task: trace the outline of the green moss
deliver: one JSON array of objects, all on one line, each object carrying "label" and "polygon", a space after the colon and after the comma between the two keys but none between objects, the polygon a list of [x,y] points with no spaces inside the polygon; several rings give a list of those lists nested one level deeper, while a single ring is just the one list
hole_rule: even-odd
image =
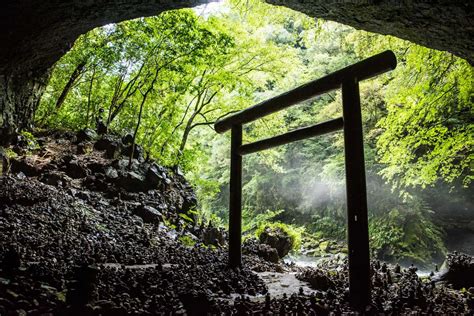
[{"label": "green moss", "polygon": [[302,235],[304,228],[300,227],[295,227],[295,226],[279,222],[273,223],[262,223],[257,229],[255,233],[256,237],[259,238],[261,234],[264,230],[268,228],[272,230],[279,230],[290,237],[292,247],[291,248],[292,250],[296,250],[300,249],[301,245]]},{"label": "green moss", "polygon": [[319,244],[319,248],[322,252],[326,252],[328,251],[330,242],[328,241],[324,241]]},{"label": "green moss", "polygon": [[193,246],[197,243],[196,242],[194,239],[187,235],[183,235],[178,238],[178,239],[184,246],[191,247],[195,247]]},{"label": "green moss", "polygon": [[17,153],[16,153],[10,148],[6,148],[4,152],[6,157],[9,159],[17,158],[18,157]]},{"label": "green moss", "polygon": [[35,136],[31,133],[26,131],[24,131],[20,132],[20,134],[24,139],[27,143],[27,147],[28,151],[31,151],[39,149],[40,147],[37,141]]}]

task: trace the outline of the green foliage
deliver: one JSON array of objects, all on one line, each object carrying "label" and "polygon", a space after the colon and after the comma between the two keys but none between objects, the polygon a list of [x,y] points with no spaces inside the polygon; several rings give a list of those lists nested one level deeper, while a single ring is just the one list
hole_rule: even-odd
[{"label": "green foliage", "polygon": [[371,218],[369,223],[370,243],[371,249],[379,259],[393,261],[403,261],[407,263],[424,264],[430,263],[441,260],[446,253],[446,249],[442,240],[443,235],[441,230],[434,225],[429,219],[424,209],[420,206],[413,205],[414,209],[407,211],[401,211],[395,208],[391,210],[384,215]]},{"label": "green foliage", "polygon": [[18,157],[18,154],[10,148],[6,148],[4,151],[5,157],[8,159],[13,159]]},{"label": "green foliage", "polygon": [[186,221],[186,222],[191,223],[193,222],[193,219],[186,214],[184,213],[180,213],[179,216],[180,217]]},{"label": "green foliage", "polygon": [[247,235],[256,231],[262,226],[267,224],[273,220],[284,211],[282,210],[273,211],[267,210],[258,214],[256,214],[244,208],[242,216],[242,234]]},{"label": "green foliage", "polygon": [[[359,31],[336,23],[313,19],[285,8],[270,6],[260,1],[234,1],[224,4],[228,9],[201,18],[192,10],[169,11],[154,17],[138,19],[96,29],[80,37],[71,51],[56,64],[51,79],[36,115],[37,124],[74,128],[93,127],[101,107],[105,110],[103,119],[111,129],[121,133],[137,131],[136,139],[152,157],[167,165],[179,165],[195,188],[200,202],[198,221],[221,226],[228,221],[230,133],[218,136],[210,126],[218,119],[386,49],[394,49],[398,60],[397,70],[360,84],[372,247],[382,257],[418,261],[431,260],[444,251],[440,232],[432,223],[428,212],[414,202],[422,196],[431,204],[429,187],[445,183],[452,186],[471,186],[474,142],[473,113],[473,68],[466,62],[447,53],[431,50],[396,38]],[[340,240],[345,238],[346,212],[344,189],[344,143],[342,133],[333,133],[247,156],[243,161],[243,231],[248,235],[270,222],[291,224],[288,231],[304,225],[307,233]],[[244,126],[244,142],[250,142],[341,116],[342,100],[340,91],[335,91]]]},{"label": "green foliage", "polygon": [[255,237],[259,238],[263,231],[268,229],[273,232],[280,232],[287,236],[291,238],[291,249],[297,251],[301,248],[302,234],[304,231],[304,227],[298,227],[280,222],[266,222],[268,223],[263,223],[259,225],[259,226],[255,232]]},{"label": "green foliage", "polygon": [[26,141],[26,147],[28,151],[33,151],[39,149],[40,147],[37,141],[35,136],[30,132],[26,131],[21,131],[20,134],[20,136],[25,143]]},{"label": "green foliage", "polygon": [[391,73],[386,91],[387,114],[378,121],[377,127],[381,129],[381,133],[377,140],[378,160],[385,165],[380,173],[398,188],[419,186],[423,188],[441,181],[452,183],[459,178],[466,187],[470,185],[473,175],[474,124],[472,120],[474,113],[474,69],[469,63],[448,53],[429,49],[396,38],[370,35],[364,32],[354,33],[351,38],[357,43],[360,57],[366,56],[380,50],[389,48],[395,51],[399,62],[396,70]]},{"label": "green foliage", "polygon": [[275,81],[285,73],[284,64],[291,56],[286,51],[276,50],[274,44],[251,34],[234,19],[210,17],[206,19],[198,17],[191,9],[164,12],[157,17],[143,18],[97,29],[80,37],[73,49],[56,64],[51,80],[36,116],[39,124],[67,127],[75,129],[93,126],[100,108],[105,110],[103,119],[111,129],[122,131],[137,131],[137,140],[154,157],[169,165],[179,165],[187,172],[202,157],[202,147],[191,137],[198,131],[211,126],[216,119],[228,113],[250,105],[253,101],[252,93],[257,89],[264,91],[268,80]]},{"label": "green foliage", "polygon": [[346,236],[345,222],[339,221],[333,217],[323,216],[318,215],[320,214],[314,214],[311,218],[311,222],[308,229],[312,232],[314,232],[315,236],[319,238],[323,237],[328,238],[339,240],[344,240]]},{"label": "green foliage", "polygon": [[189,247],[194,247],[194,246],[196,243],[196,241],[191,237],[187,235],[181,235],[178,239],[184,246]]},{"label": "green foliage", "polygon": [[[385,129],[384,134],[379,138],[378,145],[381,154],[380,161],[389,165],[381,173],[389,180],[398,180],[400,184],[412,186],[418,185],[423,186],[434,184],[440,179],[447,182],[452,182],[459,177],[467,187],[472,179],[472,148],[474,148],[474,125],[471,120],[474,114],[473,97],[474,73],[472,67],[466,62],[443,53],[426,52],[426,49],[415,57],[425,61],[425,65],[419,72],[417,81],[413,82],[408,81],[400,88],[404,93],[398,93],[389,100],[389,114],[379,122],[379,126]],[[426,74],[426,67],[441,69],[435,74]],[[427,60],[432,65],[426,65]],[[398,76],[407,75],[402,73]]]}]

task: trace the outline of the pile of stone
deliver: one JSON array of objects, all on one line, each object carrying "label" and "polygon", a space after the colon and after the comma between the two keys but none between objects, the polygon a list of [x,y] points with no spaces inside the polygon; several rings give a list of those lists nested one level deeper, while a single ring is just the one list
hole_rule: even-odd
[{"label": "pile of stone", "polygon": [[[151,160],[144,159],[142,147],[133,143],[133,138],[130,134],[123,137],[110,134],[98,135],[91,129],[86,129],[75,134],[47,135],[38,137],[38,142],[43,145],[34,153],[9,159],[10,173],[20,178],[36,178],[43,183],[57,187],[69,188],[72,194],[81,199],[86,199],[90,192],[100,192],[109,197],[118,197],[122,200],[131,201],[129,205],[135,204],[135,214],[143,218],[144,222],[152,222],[163,221],[163,217],[168,217],[172,220],[180,223],[179,213],[194,220],[194,216],[191,210],[196,207],[197,200],[193,190],[178,169],[171,170],[163,167]],[[130,158],[132,150],[134,154]]]},{"label": "pile of stone", "polygon": [[[178,170],[170,170],[144,157],[141,148],[130,160],[130,138],[106,134],[98,136],[88,129],[77,134],[43,135],[38,137],[38,148],[22,150],[15,148],[18,157],[9,157],[7,174],[0,177],[0,315],[153,315],[188,314],[193,315],[304,314],[356,314],[348,302],[348,277],[347,260],[325,261],[315,269],[300,269],[299,278],[308,282],[317,291],[311,294],[295,289],[295,295],[280,297],[265,296],[265,300],[252,300],[248,297],[267,293],[266,285],[253,271],[283,271],[282,266],[275,263],[290,250],[288,235],[268,231],[258,239],[249,239],[244,243],[243,268],[229,269],[224,231],[211,225],[197,225],[192,211],[197,202],[192,189]],[[423,280],[417,276],[415,268],[406,269],[377,262],[372,262],[372,300],[364,312],[368,314],[431,314],[472,315],[474,304],[474,289],[459,291],[435,284],[434,279]],[[450,271],[467,279],[472,273],[472,257],[456,254],[447,258]],[[193,245],[185,245],[179,240],[184,236],[194,241]],[[243,296],[234,301],[235,293]]]},{"label": "pile of stone", "polygon": [[[178,170],[170,170],[140,156],[133,158],[130,166],[128,157],[120,155],[113,158],[104,146],[104,138],[123,147],[125,142],[119,137],[106,135],[86,141],[92,144],[85,146],[79,135],[47,135],[38,137],[41,146],[34,152],[10,160],[11,167],[9,174],[0,178],[0,315],[39,315],[43,314],[82,315],[166,314],[217,311],[233,293],[253,295],[267,292],[261,279],[248,268],[232,270],[227,267],[227,253],[225,247],[225,234],[221,229],[196,224],[193,211],[197,201],[192,189]],[[180,236],[191,236],[198,241],[195,246],[185,246],[180,241]],[[90,150],[80,151],[89,146]]]},{"label": "pile of stone", "polygon": [[465,288],[474,291],[474,257],[458,252],[454,252],[447,255],[447,257],[445,261],[441,267],[440,271],[433,276],[433,280],[437,282],[443,282],[447,283],[457,289]]}]

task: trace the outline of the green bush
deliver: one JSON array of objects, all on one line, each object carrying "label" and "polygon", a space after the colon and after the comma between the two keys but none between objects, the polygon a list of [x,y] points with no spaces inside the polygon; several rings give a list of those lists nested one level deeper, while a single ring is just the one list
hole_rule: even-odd
[{"label": "green bush", "polygon": [[196,241],[191,237],[187,235],[183,235],[178,238],[178,239],[184,246],[189,247],[194,247],[194,246],[196,243]]}]

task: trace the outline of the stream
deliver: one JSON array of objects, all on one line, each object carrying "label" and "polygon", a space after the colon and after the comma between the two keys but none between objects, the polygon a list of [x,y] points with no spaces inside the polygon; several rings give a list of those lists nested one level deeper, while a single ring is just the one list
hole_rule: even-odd
[{"label": "stream", "polygon": [[[324,257],[316,257],[299,254],[300,255],[290,255],[286,256],[283,260],[286,264],[293,264],[299,267],[310,267],[315,268],[322,259],[327,259],[336,258],[339,256],[346,256],[342,254],[334,254],[328,255]],[[432,270],[426,269],[418,269],[416,272],[419,277],[423,278],[428,277]],[[409,266],[401,265],[402,268],[409,268]]]}]

